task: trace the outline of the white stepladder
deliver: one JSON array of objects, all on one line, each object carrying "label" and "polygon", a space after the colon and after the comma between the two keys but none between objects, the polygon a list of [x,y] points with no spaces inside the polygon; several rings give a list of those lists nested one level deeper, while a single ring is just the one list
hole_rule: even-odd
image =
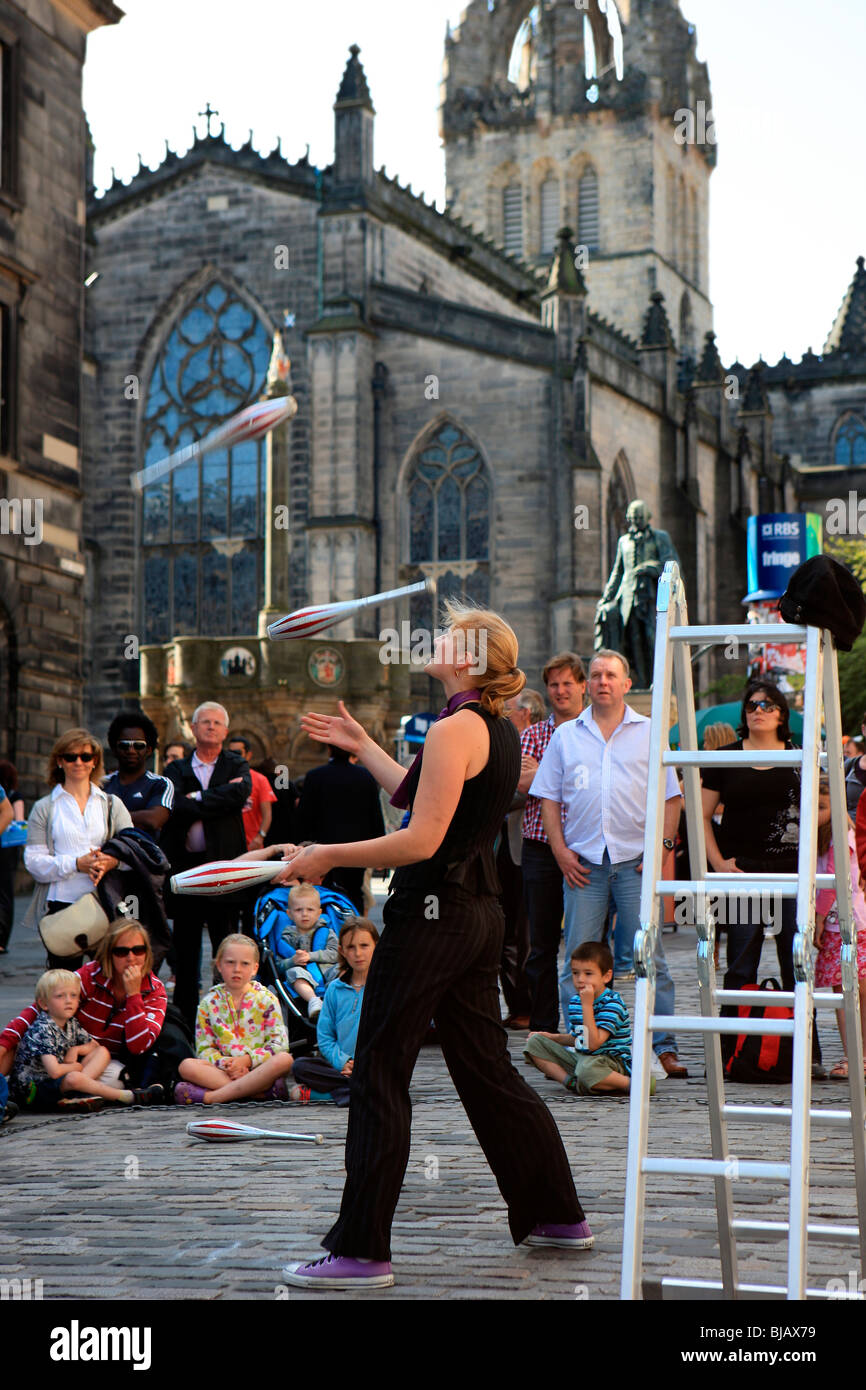
[{"label": "white stepladder", "polygon": [[[668,1277],[652,1282],[663,1298],[798,1299],[809,1297],[864,1297],[859,1292],[840,1294],[806,1286],[808,1240],[856,1246],[866,1275],[866,1107],[854,923],[849,872],[848,836],[836,652],[830,631],[784,624],[689,627],[683,584],[677,563],[667,562],[658,588],[647,811],[639,928],[634,945],[636,979],[633,1064],[630,1103],[621,1297],[629,1301],[643,1297],[644,1212],[648,1174],[703,1176],[714,1181],[721,1279],[714,1281]],[[698,750],[690,645],[725,644],[733,640],[748,643],[767,641],[806,643],[802,749],[763,752]],[[797,873],[708,874],[699,766],[756,766],[801,767],[800,829]],[[715,919],[707,899],[765,893],[796,898],[796,933],[793,946],[794,992],[773,992],[772,1004],[793,1005],[794,1019],[720,1017],[718,1005],[756,1004],[755,992],[717,988],[714,961]],[[648,1155],[652,1033],[659,1029],[704,1035],[711,1158]],[[697,906],[697,964],[701,1014],[693,1017],[655,1016],[655,946],[661,927],[661,900],[664,894],[691,894]],[[793,1037],[793,1075],[790,1106],[725,1104],[720,1034],[759,1033]],[[811,1124],[850,1129],[858,1225],[808,1224]],[[811,1108],[812,1018],[814,1007],[844,1009],[848,1058],[850,1109]],[[814,990],[812,956],[816,889],[835,884],[841,935],[842,994]],[[692,881],[662,880],[662,832],[666,767],[682,767]],[[727,1121],[761,1124],[790,1122],[790,1155],[786,1163],[730,1157]],[[787,1235],[787,1277],[785,1285],[744,1284],[738,1280],[737,1239],[764,1239]],[[788,1221],[734,1220],[733,1182],[750,1179],[776,1180],[789,1186]],[[836,874],[815,875],[818,780],[822,760],[829,771]],[[672,688],[677,697],[681,751],[669,751],[668,730]],[[827,752],[820,749],[822,698]]]}]

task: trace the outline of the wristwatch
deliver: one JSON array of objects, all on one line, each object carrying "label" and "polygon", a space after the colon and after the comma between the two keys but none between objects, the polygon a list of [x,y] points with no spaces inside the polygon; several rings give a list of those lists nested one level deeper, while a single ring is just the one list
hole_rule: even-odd
[{"label": "wristwatch", "polygon": [[663,838],[663,846],[665,850],[670,851],[674,849],[675,843],[673,839],[667,838]]}]

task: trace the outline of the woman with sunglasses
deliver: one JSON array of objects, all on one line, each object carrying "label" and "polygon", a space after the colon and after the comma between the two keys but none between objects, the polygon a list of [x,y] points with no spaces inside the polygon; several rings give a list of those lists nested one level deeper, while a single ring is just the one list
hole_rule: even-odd
[{"label": "woman with sunglasses", "polygon": [[[713,872],[729,873],[797,872],[798,860],[800,801],[800,776],[797,768],[759,765],[752,767],[709,767],[702,769],[702,804],[708,863]],[[735,990],[756,982],[765,935],[774,935],[783,989],[794,990],[792,949],[796,926],[796,901],[769,892],[726,897],[727,968],[723,988]],[[791,749],[789,709],[785,696],[771,683],[757,679],[750,682],[743,696],[739,739],[725,747],[758,753]],[[725,806],[719,827],[712,819],[720,802]],[[734,1044],[731,1038],[722,1039],[723,1053]],[[816,1035],[815,1061],[819,1058]]]},{"label": "woman with sunglasses", "polygon": [[[59,911],[93,890],[105,873],[117,866],[117,860],[103,853],[101,847],[119,831],[132,825],[129,813],[118,797],[108,795],[100,788],[104,770],[101,744],[84,729],[71,729],[58,739],[49,758],[48,781],[54,784],[51,794],[36,802],[30,814],[24,858],[25,867],[36,881],[36,888],[24,920],[24,926],[36,926],[45,914]],[[47,968],[77,969],[85,957],[58,958],[48,953]]]},{"label": "woman with sunglasses", "polygon": [[[109,1084],[121,1086],[121,1074],[135,1090],[158,1065],[155,1052],[165,1018],[167,999],[164,985],[152,972],[153,957],[147,931],[135,918],[122,918],[114,921],[96,951],[96,958],[80,966],[77,972],[81,980],[80,1001],[75,1017],[88,1034],[110,1052],[112,1061],[101,1079]],[[8,1074],[14,1059],[14,1051],[27,1028],[35,1021],[39,1010],[35,1004],[27,1008],[0,1033],[0,1072]],[[155,1084],[135,1091],[136,1103],[158,1103],[164,1099],[163,1085]]]}]

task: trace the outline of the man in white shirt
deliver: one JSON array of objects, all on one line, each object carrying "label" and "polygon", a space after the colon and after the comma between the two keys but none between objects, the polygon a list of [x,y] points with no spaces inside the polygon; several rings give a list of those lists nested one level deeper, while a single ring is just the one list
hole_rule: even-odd
[{"label": "man in white shirt", "polygon": [[[195,710],[191,723],[196,746],[190,757],[173,761],[164,771],[174,788],[173,810],[161,834],[161,846],[175,873],[212,860],[233,858],[247,850],[241,811],[252,790],[249,769],[243,757],[222,749],[228,732],[228,714],[222,705],[207,701]],[[175,978],[174,1003],[193,1025],[199,1000],[202,927],[207,926],[214,954],[224,936],[237,930],[238,895],[175,898],[169,894],[166,908],[174,914]]]},{"label": "man in white shirt", "polygon": [[[565,1018],[573,991],[570,974],[570,953],[585,941],[601,939],[609,906],[617,910],[617,934],[626,933],[631,941],[640,925],[639,908],[648,780],[650,720],[626,706],[625,695],[631,686],[627,659],[605,648],[596,652],[590,664],[588,686],[590,705],[575,719],[560,725],[554,732],[529,791],[541,799],[544,829],[565,881],[564,895],[566,948],[560,983],[560,1000]],[[664,820],[665,849],[671,849],[682,806],[677,780],[671,768],[667,774]],[[656,961],[656,1009],[661,1014],[674,1014],[674,987],[659,939]],[[653,1048],[668,1077],[682,1077],[688,1074],[677,1058],[673,1034],[655,1034]]]}]

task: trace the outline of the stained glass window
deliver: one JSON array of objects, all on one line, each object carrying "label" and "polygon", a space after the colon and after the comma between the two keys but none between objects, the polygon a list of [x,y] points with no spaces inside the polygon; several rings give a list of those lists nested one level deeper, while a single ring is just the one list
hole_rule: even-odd
[{"label": "stained glass window", "polygon": [[852,414],[843,419],[837,428],[833,460],[837,466],[848,467],[866,467],[866,426],[860,418]]},{"label": "stained glass window", "polygon": [[[466,596],[484,604],[489,604],[489,485],[482,458],[474,444],[457,428],[446,422],[429,440],[411,465],[407,485],[409,520],[408,532],[411,578],[430,576],[436,578],[438,598]],[[414,596],[410,614],[413,626],[429,629],[435,626],[432,601],[428,595]]]},{"label": "stained glass window", "polygon": [[[265,483],[265,441],[256,441],[210,453],[145,490],[142,503],[145,627],[148,642],[165,642],[175,635],[224,635],[254,632],[262,595]],[[261,395],[270,356],[270,332],[249,305],[219,281],[211,281],[176,320],[154,364],[145,405],[142,467],[146,466],[203,437]],[[245,542],[240,550],[216,548],[230,539]]]}]

